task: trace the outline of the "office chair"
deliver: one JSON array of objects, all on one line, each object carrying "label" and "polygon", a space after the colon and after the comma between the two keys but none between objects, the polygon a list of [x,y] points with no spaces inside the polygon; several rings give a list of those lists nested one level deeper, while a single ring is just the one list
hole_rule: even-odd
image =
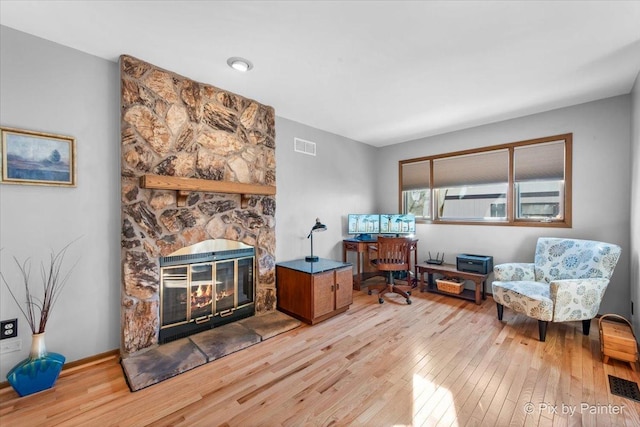
[{"label": "office chair", "polygon": [[[384,302],[383,295],[387,293],[396,293],[405,297],[407,304],[411,304],[410,295],[411,284],[410,275],[410,240],[402,237],[378,237],[377,244],[369,246],[370,261],[377,269],[385,274],[386,280],[386,284],[379,287],[378,300],[381,305]],[[394,282],[394,272],[406,271],[409,285],[396,285]],[[371,291],[375,286],[369,288],[368,294],[371,295]]]}]

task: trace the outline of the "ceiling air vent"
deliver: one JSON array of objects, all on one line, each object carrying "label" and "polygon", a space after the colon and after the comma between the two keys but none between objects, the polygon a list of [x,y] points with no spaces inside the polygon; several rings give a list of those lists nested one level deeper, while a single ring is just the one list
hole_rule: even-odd
[{"label": "ceiling air vent", "polygon": [[316,143],[298,138],[294,138],[294,151],[297,152],[314,156],[316,155]]}]

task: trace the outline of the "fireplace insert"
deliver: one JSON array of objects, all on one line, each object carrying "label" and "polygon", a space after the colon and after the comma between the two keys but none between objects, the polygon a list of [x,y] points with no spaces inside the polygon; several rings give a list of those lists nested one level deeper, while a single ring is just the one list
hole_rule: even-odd
[{"label": "fireplace insert", "polygon": [[215,239],[201,242],[181,249],[159,260],[161,269],[160,308],[160,325],[159,342],[164,343],[218,326],[251,316],[255,314],[255,249],[251,246],[239,242],[222,239]]}]

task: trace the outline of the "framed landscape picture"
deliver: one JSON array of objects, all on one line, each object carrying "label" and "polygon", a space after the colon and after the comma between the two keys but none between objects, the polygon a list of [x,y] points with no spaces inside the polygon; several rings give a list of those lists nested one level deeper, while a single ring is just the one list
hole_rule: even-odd
[{"label": "framed landscape picture", "polygon": [[2,160],[1,183],[64,186],[76,186],[75,138],[71,137],[31,131],[0,127],[2,146],[1,144]]}]

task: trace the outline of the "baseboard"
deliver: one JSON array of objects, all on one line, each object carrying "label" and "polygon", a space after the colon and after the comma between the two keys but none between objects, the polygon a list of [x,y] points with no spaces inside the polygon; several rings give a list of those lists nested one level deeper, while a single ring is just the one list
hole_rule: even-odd
[{"label": "baseboard", "polygon": [[[64,364],[60,376],[68,375],[69,374],[85,368],[90,367],[103,362],[107,360],[120,357],[120,349],[115,349],[109,351],[85,358],[75,361]],[[0,390],[11,386],[8,381],[2,381],[0,384]]]}]

